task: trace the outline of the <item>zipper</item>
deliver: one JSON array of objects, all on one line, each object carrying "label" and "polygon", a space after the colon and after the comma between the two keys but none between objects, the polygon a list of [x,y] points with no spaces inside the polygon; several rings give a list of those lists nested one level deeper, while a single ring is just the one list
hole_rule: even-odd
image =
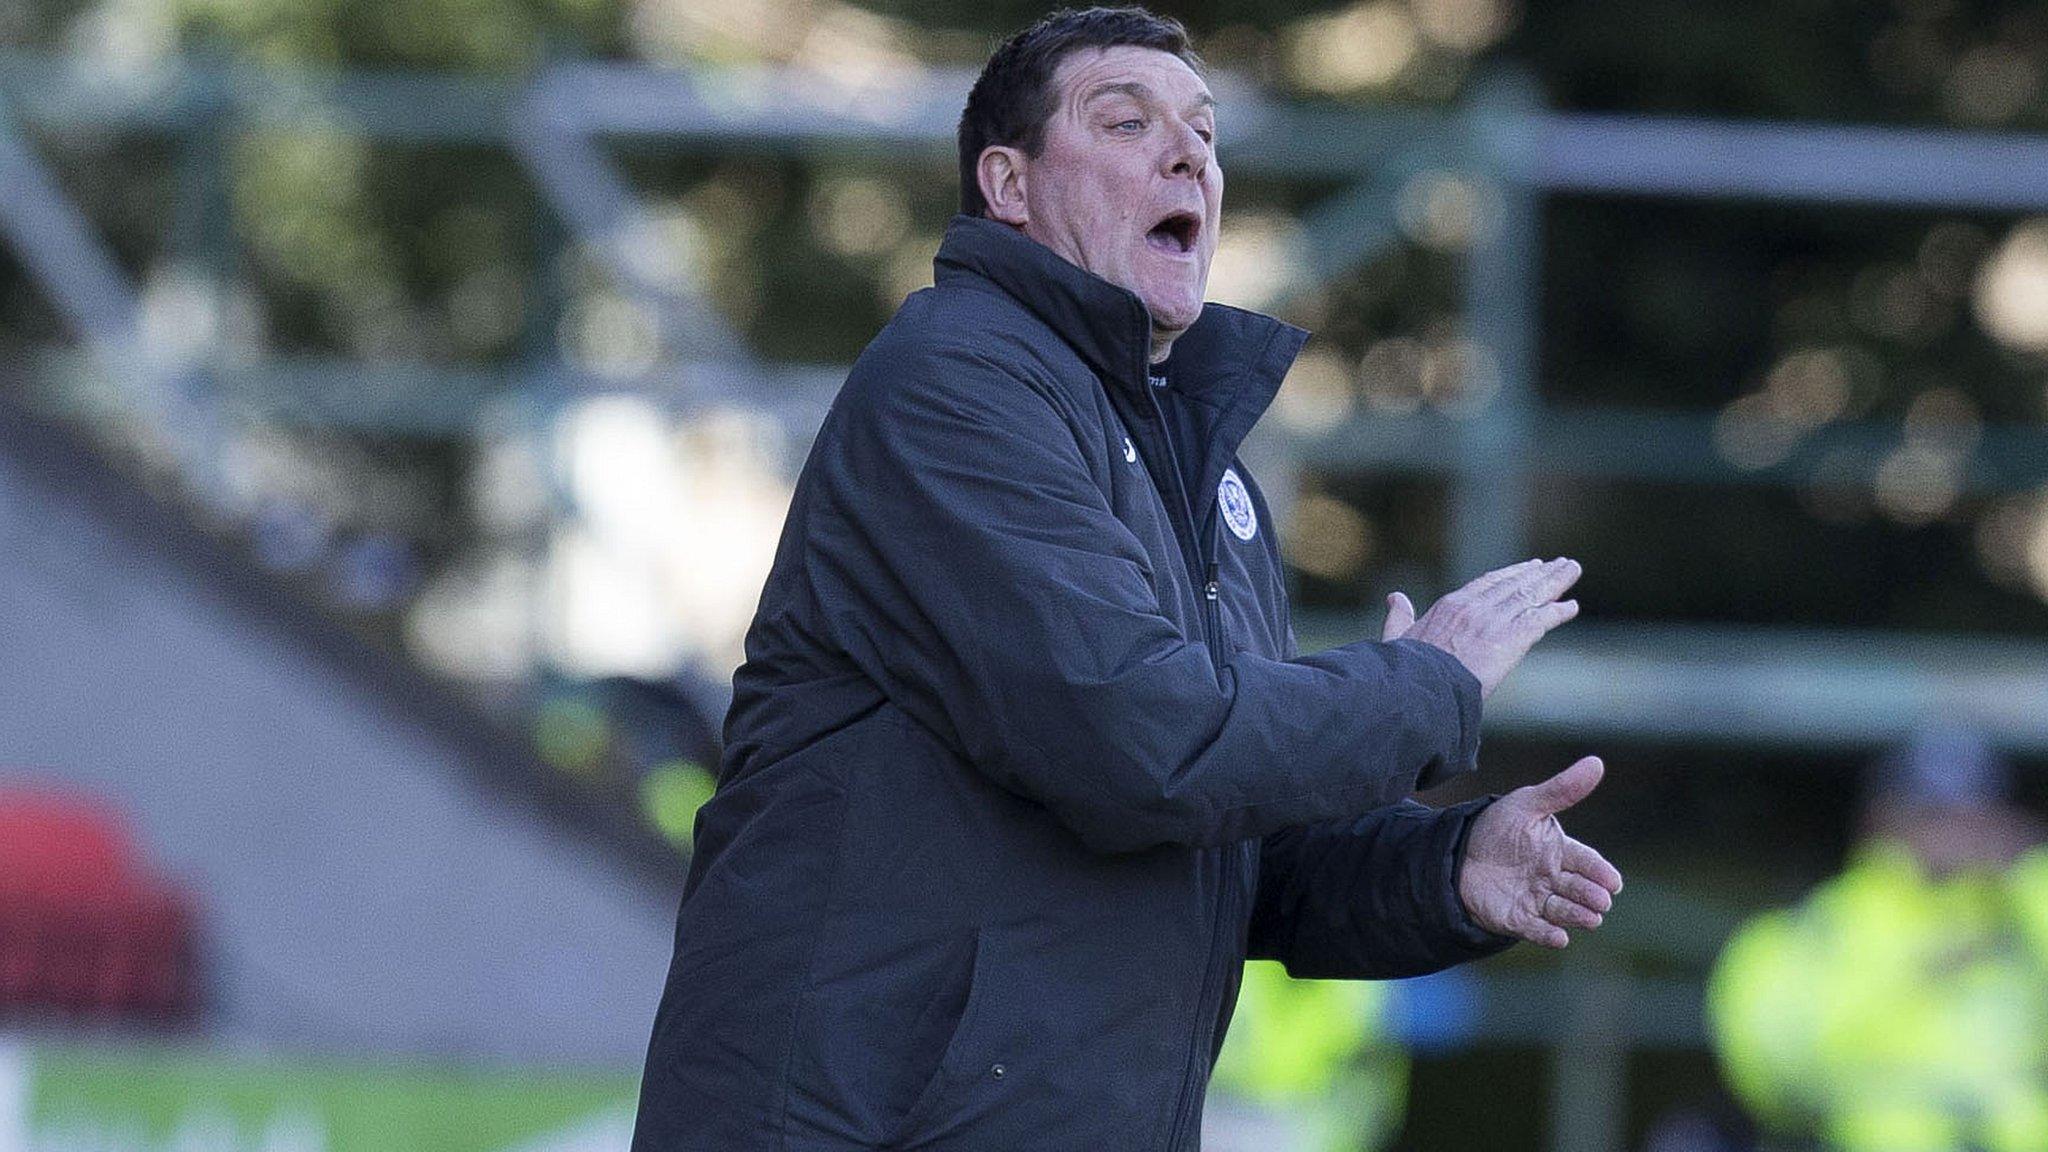
[{"label": "zipper", "polygon": [[[1218,887],[1209,953],[1197,1007],[1196,1026],[1184,1064],[1183,1080],[1166,1152],[1178,1152],[1194,1111],[1194,1090],[1204,1049],[1213,1047],[1213,1039],[1220,1009],[1214,990],[1219,986],[1228,921],[1236,902],[1236,849],[1219,852]],[[1215,559],[1208,560],[1203,588],[1207,630],[1220,682],[1224,662],[1221,653],[1224,640],[1220,606],[1220,566]],[[1214,542],[1213,522],[1210,538]]]},{"label": "zipper", "polygon": [[[1218,884],[1210,944],[1174,1116],[1165,1152],[1179,1152],[1194,1110],[1195,1092],[1203,1049],[1211,1046],[1220,1006],[1214,991],[1220,978],[1227,911],[1235,907],[1235,850],[1218,852]],[[1198,542],[1200,529],[1194,522],[1191,502],[1171,431],[1148,376],[1147,397],[1167,447],[1169,466],[1180,501],[1183,548],[1191,554],[1191,572],[1200,582],[1203,600],[1205,636],[1219,683],[1225,666],[1220,601],[1220,566],[1216,558],[1217,512],[1212,510],[1206,549]]]},{"label": "zipper", "polygon": [[1234,908],[1236,892],[1235,865],[1239,854],[1234,847],[1219,852],[1218,890],[1210,949],[1197,1009],[1197,1022],[1184,1063],[1183,1080],[1165,1152],[1179,1152],[1194,1110],[1194,1087],[1198,1079],[1198,1061],[1204,1059],[1203,1051],[1212,1047],[1221,1007],[1214,993],[1220,979],[1225,935],[1226,909]]},{"label": "zipper", "polygon": [[1148,376],[1146,396],[1167,451],[1167,460],[1174,490],[1179,499],[1181,516],[1176,519],[1176,533],[1190,567],[1190,576],[1198,582],[1205,600],[1204,625],[1213,665],[1220,679],[1223,663],[1219,648],[1220,612],[1218,601],[1220,590],[1212,549],[1205,551],[1196,540],[1199,529],[1194,522],[1191,503],[1172,432],[1155,393],[1157,387]]},{"label": "zipper", "polygon": [[1204,587],[1210,644],[1213,660],[1220,682],[1225,662],[1222,650],[1226,640],[1224,635],[1220,602],[1220,590],[1219,565],[1212,554],[1208,567],[1208,578]]}]

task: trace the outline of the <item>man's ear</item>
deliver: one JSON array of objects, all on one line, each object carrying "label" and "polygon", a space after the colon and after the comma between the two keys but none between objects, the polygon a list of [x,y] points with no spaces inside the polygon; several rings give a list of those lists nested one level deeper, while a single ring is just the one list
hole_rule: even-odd
[{"label": "man's ear", "polygon": [[1028,160],[1020,148],[1002,145],[992,145],[981,152],[976,169],[977,180],[990,218],[1017,227],[1022,227],[1029,221],[1025,200]]}]

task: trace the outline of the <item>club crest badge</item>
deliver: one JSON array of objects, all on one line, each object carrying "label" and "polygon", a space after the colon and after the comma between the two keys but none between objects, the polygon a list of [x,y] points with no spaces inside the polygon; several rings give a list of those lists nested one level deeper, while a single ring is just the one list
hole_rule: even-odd
[{"label": "club crest badge", "polygon": [[1241,479],[1233,469],[1227,469],[1223,475],[1218,491],[1219,510],[1225,523],[1233,534],[1242,541],[1252,541],[1257,531],[1257,516],[1250,495]]}]

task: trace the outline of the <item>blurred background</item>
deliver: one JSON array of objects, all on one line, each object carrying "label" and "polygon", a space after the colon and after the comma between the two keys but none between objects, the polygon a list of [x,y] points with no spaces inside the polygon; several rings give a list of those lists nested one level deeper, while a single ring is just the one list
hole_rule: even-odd
[{"label": "blurred background", "polygon": [[[921,286],[957,196],[951,130],[980,59],[1043,7],[1004,0],[22,0],[0,5],[0,846],[0,1150],[623,1149],[697,806],[709,793],[729,681],[802,455],[847,365],[907,293]],[[1629,875],[1621,909],[1561,957],[1524,948],[1477,969],[1388,986],[1300,1017],[1357,1021],[1316,1069],[1226,1075],[1218,1097],[1351,1100],[1331,1132],[1277,1135],[1220,1104],[1214,1147],[1661,1150],[1767,1147],[2044,1148],[2048,1110],[2048,886],[2028,886],[2048,727],[2048,9],[2018,0],[1794,0],[1776,3],[1221,0],[1155,6],[1187,22],[1213,68],[1229,200],[1210,293],[1317,332],[1245,454],[1274,502],[1305,647],[1374,635],[1387,591],[1429,599],[1489,566],[1537,553],[1581,559],[1583,618],[1543,644],[1489,706],[1484,791],[1507,791],[1597,750],[1610,778],[1569,824]],[[1878,842],[1925,848],[1894,880],[1969,878],[1969,949],[1943,930],[1840,1021],[1762,1040],[1741,1031],[1827,994],[1716,966],[1730,938],[1853,871]],[[2012,1056],[1897,1123],[1844,1112],[1862,1023],[1989,957],[2002,966],[1967,1007],[1923,1025],[1965,1049],[2000,1028]],[[1981,850],[1945,856],[1873,799],[1899,793]],[[1919,1032],[1872,1083],[1927,1084]],[[1798,1099],[1763,1099],[1758,1082],[1802,1081]]]}]

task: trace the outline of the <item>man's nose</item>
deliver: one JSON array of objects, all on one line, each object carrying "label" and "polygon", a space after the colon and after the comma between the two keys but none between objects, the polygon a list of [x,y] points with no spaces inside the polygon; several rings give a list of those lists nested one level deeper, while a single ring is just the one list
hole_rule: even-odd
[{"label": "man's nose", "polygon": [[1171,139],[1165,155],[1167,171],[1170,175],[1191,177],[1198,180],[1204,175],[1210,159],[1208,145],[1191,125],[1176,120],[1172,125]]}]

